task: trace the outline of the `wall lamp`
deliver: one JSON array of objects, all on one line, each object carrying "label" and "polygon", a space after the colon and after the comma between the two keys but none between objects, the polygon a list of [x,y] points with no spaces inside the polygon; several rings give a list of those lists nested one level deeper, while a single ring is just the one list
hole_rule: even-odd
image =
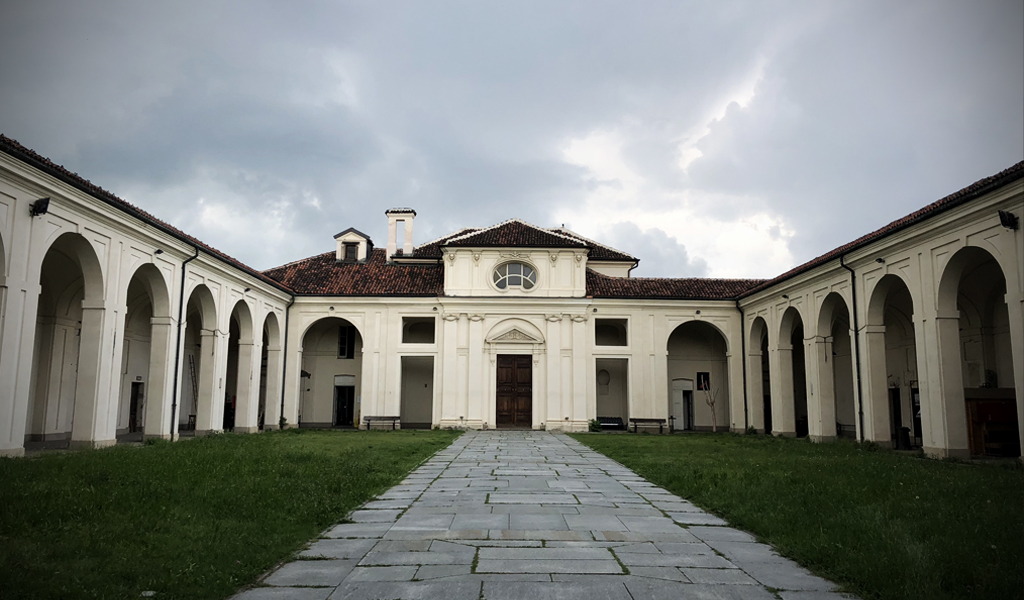
[{"label": "wall lamp", "polygon": [[782,294],[782,298],[783,298],[788,300],[789,298],[790,297],[786,294]]},{"label": "wall lamp", "polygon": [[252,288],[248,287],[244,289],[243,294],[251,291],[251,289]]},{"label": "wall lamp", "polygon": [[154,254],[158,255],[163,253],[164,252],[163,250],[158,248],[154,250]]},{"label": "wall lamp", "polygon": [[885,259],[883,258],[876,258],[875,261],[876,263],[883,264],[885,263]]},{"label": "wall lamp", "polygon": [[1017,230],[1019,227],[1019,218],[1011,212],[999,210],[998,213],[1001,225],[1006,228],[1012,230]]},{"label": "wall lamp", "polygon": [[50,197],[44,197],[33,202],[30,206],[30,216],[34,217],[46,214],[48,211],[48,206],[50,201]]}]

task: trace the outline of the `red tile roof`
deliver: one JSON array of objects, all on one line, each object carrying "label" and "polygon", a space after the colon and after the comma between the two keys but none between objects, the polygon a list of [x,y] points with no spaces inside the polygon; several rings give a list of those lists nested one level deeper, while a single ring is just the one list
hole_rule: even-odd
[{"label": "red tile roof", "polygon": [[368,297],[399,296],[414,297],[443,295],[443,278],[444,268],[442,264],[414,265],[409,266],[386,263],[386,249],[374,249],[367,262],[337,262],[335,252],[329,252],[264,271],[265,275],[286,285],[298,295],[330,296],[334,295]]},{"label": "red tile roof", "polygon": [[621,278],[604,275],[587,268],[586,283],[587,295],[594,298],[637,299],[715,300],[733,300],[745,291],[765,281],[757,279],[670,278]]},{"label": "red tile roof", "polygon": [[748,296],[836,259],[849,252],[867,245],[915,224],[966,203],[983,195],[1020,179],[1024,178],[1024,160],[996,174],[982,179],[910,214],[894,221],[877,230],[815,258],[744,292],[742,296]]},{"label": "red tile roof", "polygon": [[524,247],[563,248],[567,247],[586,248],[587,244],[577,239],[543,229],[517,219],[512,219],[487,228],[448,239],[444,245],[454,247]]},{"label": "red tile roof", "polygon": [[79,190],[92,196],[174,237],[198,248],[217,259],[239,269],[252,276],[286,292],[291,290],[254,269],[189,235],[133,205],[78,175],[40,155],[12,139],[0,134],[0,150]]}]

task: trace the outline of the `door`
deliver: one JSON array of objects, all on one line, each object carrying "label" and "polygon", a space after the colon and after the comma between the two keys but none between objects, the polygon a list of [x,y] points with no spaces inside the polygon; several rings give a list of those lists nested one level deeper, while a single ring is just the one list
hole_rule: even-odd
[{"label": "door", "polygon": [[693,430],[694,421],[693,392],[694,384],[693,380],[685,379],[674,379],[672,382],[672,403],[670,407],[670,412],[675,420],[675,428],[682,430]]},{"label": "door", "polygon": [[498,355],[497,364],[496,425],[500,427],[532,427],[532,355]]},{"label": "door", "polygon": [[334,426],[353,426],[355,386],[335,386],[335,395]]},{"label": "door", "polygon": [[143,398],[143,388],[144,384],[140,382],[131,382],[129,418],[129,433],[135,433],[141,429],[141,416],[140,411]]}]

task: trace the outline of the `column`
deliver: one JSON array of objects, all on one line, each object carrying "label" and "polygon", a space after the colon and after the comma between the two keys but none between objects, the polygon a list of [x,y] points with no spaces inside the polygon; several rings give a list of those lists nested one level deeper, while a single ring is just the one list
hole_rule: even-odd
[{"label": "column", "polygon": [[111,381],[113,353],[104,349],[114,348],[115,329],[113,321],[117,315],[113,307],[102,303],[90,304],[83,301],[83,307],[78,375],[75,396],[75,405],[70,448],[96,448],[116,444],[115,433],[118,393],[111,394]]},{"label": "column", "polygon": [[[863,328],[861,348],[864,355],[862,363],[863,376],[861,408],[864,414],[862,424],[859,415],[857,421],[858,439],[886,444],[892,440],[889,428],[885,329],[884,325],[869,325]],[[863,424],[864,431],[858,431]]]},{"label": "column", "polygon": [[236,406],[234,431],[240,433],[253,433],[258,431],[259,389],[259,378],[262,354],[262,343],[251,339],[239,341],[238,364],[238,380],[236,388]]},{"label": "column", "polygon": [[222,430],[222,410],[219,415],[216,410],[217,405],[223,406],[223,402],[216,402],[217,392],[222,388],[218,383],[218,376],[217,362],[222,336],[215,330],[202,329],[201,334],[201,342],[199,351],[198,396],[196,404],[196,436]]},{"label": "column", "polygon": [[152,317],[151,322],[151,343],[148,382],[144,398],[145,418],[143,430],[145,439],[171,439],[171,407],[174,385],[174,364],[177,323],[172,317]]},{"label": "column", "polygon": [[588,416],[587,379],[588,370],[586,349],[587,315],[572,315],[572,409],[570,413],[572,429],[586,431],[588,424],[588,418],[596,418]]},{"label": "column", "polygon": [[809,438],[814,442],[833,441],[837,438],[836,425],[834,367],[832,354],[833,338],[818,336],[812,340],[808,359],[812,366],[808,373],[809,390],[808,401]]},{"label": "column", "polygon": [[[1005,300],[1008,308],[1011,348],[1018,423],[1018,432],[1020,439],[1020,447],[1024,450],[1024,295],[1017,293],[1006,293]],[[1024,461],[1024,451],[1020,458]]]},{"label": "column", "polygon": [[266,398],[264,417],[264,430],[275,430],[279,428],[283,390],[282,385],[284,375],[282,361],[283,356],[282,347],[277,344],[269,344],[267,351],[267,365]]},{"label": "column", "polygon": [[[959,314],[950,314],[922,320],[926,340],[925,351],[930,385],[928,403],[928,425],[923,425],[924,432],[923,450],[933,456],[968,458],[970,454],[967,434],[966,409],[963,390],[962,365],[960,346]],[[922,405],[922,420],[924,424],[926,414]],[[922,395],[923,406],[925,400]]]},{"label": "column", "polygon": [[765,431],[764,413],[763,400],[764,402],[762,355],[761,350],[753,351],[748,350],[746,367],[747,371],[747,387],[748,425],[764,433],[770,433]]},{"label": "column", "polygon": [[483,316],[478,314],[469,315],[468,381],[468,402],[466,420],[467,426],[474,428],[482,427],[483,422],[487,421],[489,429],[495,427],[494,420],[490,415],[494,413],[494,390],[484,390],[484,383],[489,380],[489,374],[494,369],[488,359],[485,363],[484,347]]},{"label": "column", "polygon": [[39,293],[41,289],[39,283],[20,282],[12,286],[12,280],[8,276],[3,307],[3,329],[0,335],[0,378],[5,384],[0,386],[0,424],[7,424],[0,427],[0,456],[23,456],[28,412],[31,401],[29,395],[33,370],[32,366],[35,350],[35,335]]},{"label": "column", "polygon": [[561,430],[566,427],[564,419],[567,413],[563,410],[562,387],[560,362],[561,350],[561,326],[562,316],[557,314],[546,315],[546,347],[547,351],[544,359],[547,363],[546,375],[547,411],[546,418],[547,422],[545,427],[549,430]]},{"label": "column", "polygon": [[791,345],[780,343],[778,348],[771,352],[774,357],[774,362],[770,360],[772,391],[773,435],[779,435],[794,437],[796,433],[795,426],[795,408],[792,349]]},{"label": "column", "polygon": [[441,383],[440,387],[441,407],[441,427],[456,427],[460,425],[459,416],[466,416],[461,412],[458,390],[459,385],[458,374],[458,327],[459,315],[455,313],[444,313],[442,317]]}]

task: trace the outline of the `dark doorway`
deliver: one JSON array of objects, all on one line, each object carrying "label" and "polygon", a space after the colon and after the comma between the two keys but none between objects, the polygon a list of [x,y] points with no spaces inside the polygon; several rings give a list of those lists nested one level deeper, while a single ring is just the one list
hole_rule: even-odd
[{"label": "dark doorway", "polygon": [[353,426],[354,410],[355,386],[335,386],[335,395],[334,426],[349,427]]},{"label": "dark doorway", "polygon": [[684,419],[683,428],[686,431],[694,431],[694,407],[693,394],[692,390],[683,390],[683,415]]},{"label": "dark doorway", "polygon": [[914,430],[914,443],[915,447],[920,447],[923,441],[922,424],[921,412],[920,393],[919,388],[911,388],[911,401],[912,419]]},{"label": "dark doorway", "polygon": [[765,394],[763,398],[763,406],[765,430],[765,435],[772,435],[773,428],[772,417],[772,406],[770,394]]},{"label": "dark doorway", "polygon": [[532,357],[528,355],[497,355],[497,376],[496,425],[500,427],[532,428]]},{"label": "dark doorway", "polygon": [[143,394],[144,384],[140,382],[131,382],[129,418],[128,426],[129,428],[129,433],[136,433],[142,429],[140,410],[139,411],[143,398]]}]

